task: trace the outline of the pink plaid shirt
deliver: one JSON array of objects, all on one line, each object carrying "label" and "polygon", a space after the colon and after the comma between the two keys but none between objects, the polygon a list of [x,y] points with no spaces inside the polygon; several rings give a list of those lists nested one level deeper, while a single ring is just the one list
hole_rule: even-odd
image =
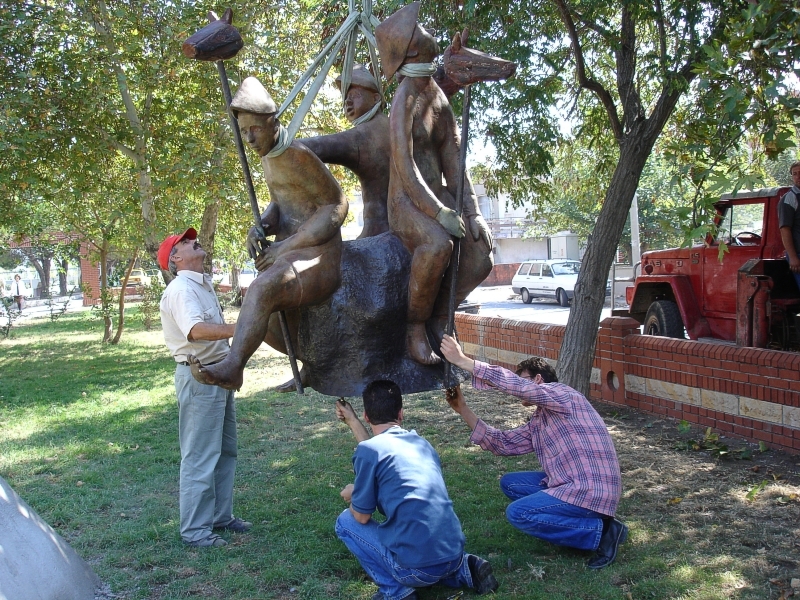
[{"label": "pink plaid shirt", "polygon": [[504,368],[476,361],[472,383],[475,389],[496,388],[537,405],[536,409],[528,423],[513,430],[500,431],[479,420],[469,440],[494,454],[510,456],[535,453],[546,475],[543,481],[549,487],[544,491],[562,501],[614,517],[621,494],[621,477],[618,460],[611,437],[603,420],[583,395],[561,383],[536,384],[531,380],[519,377]]}]

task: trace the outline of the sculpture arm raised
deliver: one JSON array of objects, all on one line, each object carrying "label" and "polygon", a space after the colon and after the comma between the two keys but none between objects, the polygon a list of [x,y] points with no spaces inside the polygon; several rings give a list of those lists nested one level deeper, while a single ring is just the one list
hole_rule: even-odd
[{"label": "sculpture arm raised", "polygon": [[342,165],[353,171],[357,168],[359,161],[359,132],[354,128],[349,130],[328,135],[305,138],[298,141],[307,147],[324,163]]}]

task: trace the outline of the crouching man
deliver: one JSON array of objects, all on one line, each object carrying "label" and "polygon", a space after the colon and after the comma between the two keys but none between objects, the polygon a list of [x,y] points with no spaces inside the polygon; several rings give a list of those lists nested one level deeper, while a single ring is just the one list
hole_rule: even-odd
[{"label": "crouching man", "polygon": [[[348,425],[358,442],[353,458],[355,482],[346,486],[340,494],[350,505],[337,519],[335,531],[379,588],[372,600],[417,600],[416,589],[440,583],[453,588],[467,586],[482,594],[496,590],[498,585],[489,562],[464,552],[465,538],[445,486],[439,456],[430,444],[416,433],[402,428],[403,415],[402,398],[399,387],[391,381],[374,381],[363,391],[364,417],[372,430],[372,438],[347,401],[336,401],[336,416]],[[376,509],[386,516],[380,524],[371,517]]]},{"label": "crouching man", "polygon": [[480,420],[466,403],[459,387],[447,397],[448,402],[473,431],[469,440],[496,455],[511,456],[535,453],[544,471],[507,473],[500,481],[501,489],[512,501],[505,512],[512,525],[528,534],[555,544],[595,552],[586,565],[592,569],[603,569],[615,560],[619,546],[627,539],[628,527],[614,517],[621,494],[621,473],[614,445],[603,420],[585,397],[573,389],[557,382],[555,370],[541,358],[530,358],[519,364],[516,374],[498,366],[493,366],[467,358],[454,338],[445,334],[441,346],[442,355],[452,364],[473,373],[472,385],[476,389],[498,389],[520,399],[522,406],[537,406],[528,423],[509,431],[498,431]]}]

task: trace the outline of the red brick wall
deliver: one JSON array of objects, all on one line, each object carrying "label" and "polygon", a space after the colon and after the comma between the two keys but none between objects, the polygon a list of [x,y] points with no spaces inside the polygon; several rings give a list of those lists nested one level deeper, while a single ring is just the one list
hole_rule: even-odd
[{"label": "red brick wall", "polygon": [[88,257],[89,251],[87,243],[82,243],[80,247],[80,257],[81,281],[85,290],[87,286],[91,289],[89,294],[84,293],[83,300],[83,306],[91,306],[99,302],[100,286],[100,264],[96,262],[91,262]]},{"label": "red brick wall", "polygon": [[511,281],[521,263],[508,263],[506,264],[495,264],[491,272],[481,284],[482,287],[490,286],[511,285]]},{"label": "red brick wall", "polygon": [[[629,318],[608,318],[600,324],[594,359],[590,399],[627,406],[709,427],[724,434],[766,442],[769,447],[800,454],[800,354],[793,353],[639,335],[639,323]],[[554,363],[557,358],[565,328],[561,326],[521,322],[456,313],[457,330],[466,352],[476,358],[511,368],[527,356],[539,355]]]}]

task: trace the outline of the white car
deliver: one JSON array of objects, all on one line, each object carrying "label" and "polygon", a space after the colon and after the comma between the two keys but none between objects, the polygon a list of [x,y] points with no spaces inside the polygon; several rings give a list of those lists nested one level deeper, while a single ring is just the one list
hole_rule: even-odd
[{"label": "white car", "polygon": [[[565,259],[549,259],[547,260],[535,260],[523,262],[512,279],[512,289],[514,293],[520,294],[523,302],[529,304],[535,296],[554,299],[563,307],[568,307],[574,295],[574,288],[581,265],[580,261]],[[610,284],[607,284],[606,295],[610,295]]]}]

